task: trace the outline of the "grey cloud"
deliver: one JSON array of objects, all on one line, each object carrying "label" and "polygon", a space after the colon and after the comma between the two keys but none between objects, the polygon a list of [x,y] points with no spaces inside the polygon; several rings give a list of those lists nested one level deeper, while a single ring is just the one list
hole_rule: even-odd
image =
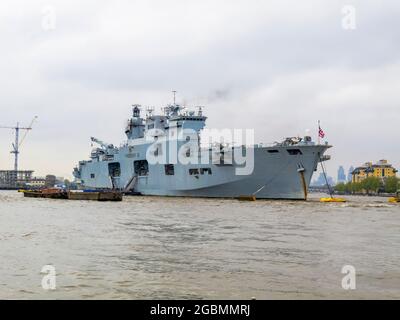
[{"label": "grey cloud", "polygon": [[[205,105],[210,127],[256,128],[256,140],[270,142],[311,129],[314,134],[317,119],[322,119],[330,140],[335,146],[328,169],[333,172],[340,163],[346,166],[386,157],[400,167],[399,151],[394,148],[398,136],[399,66],[399,22],[400,4],[396,1],[296,1],[171,1],[121,1],[114,5],[104,1],[77,2],[56,1],[52,3],[57,11],[57,28],[45,33],[41,28],[41,9],[49,4],[45,1],[33,3],[21,0],[17,2],[3,1],[1,5],[0,35],[3,41],[0,63],[0,84],[2,91],[0,98],[1,124],[12,124],[18,120],[27,124],[36,113],[41,119],[28,139],[22,155],[23,164],[32,167],[42,174],[51,166],[58,174],[69,175],[74,164],[90,151],[89,136],[94,135],[116,144],[124,139],[123,125],[130,112],[131,103],[160,106],[171,101],[171,90],[178,90],[178,99],[190,104]],[[341,28],[341,7],[352,3],[357,9],[357,30],[346,31]],[[10,133],[0,132],[0,162],[2,167],[13,164],[9,153]]]}]

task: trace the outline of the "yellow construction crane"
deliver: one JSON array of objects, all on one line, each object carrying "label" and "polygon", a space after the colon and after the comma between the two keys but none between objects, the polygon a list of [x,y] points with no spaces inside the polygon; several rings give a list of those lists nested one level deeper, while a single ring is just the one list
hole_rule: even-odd
[{"label": "yellow construction crane", "polygon": [[[10,152],[14,154],[15,159],[14,160],[14,171],[17,172],[18,170],[18,157],[20,152],[19,149],[26,137],[28,132],[32,130],[32,126],[38,117],[36,116],[35,116],[28,127],[20,127],[18,122],[16,126],[17,127],[1,126],[0,125],[0,129],[10,129],[15,130],[15,141],[12,145],[14,149]],[[25,130],[25,133],[20,142],[19,139],[19,134],[20,130]]]}]

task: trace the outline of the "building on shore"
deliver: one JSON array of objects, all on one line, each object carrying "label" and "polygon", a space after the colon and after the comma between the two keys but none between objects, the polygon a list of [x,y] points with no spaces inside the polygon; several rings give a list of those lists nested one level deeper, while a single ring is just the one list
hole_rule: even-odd
[{"label": "building on shore", "polygon": [[352,165],[349,169],[347,177],[347,181],[345,182],[352,182],[352,174],[354,170],[354,168]]},{"label": "building on shore", "polygon": [[45,180],[45,186],[48,187],[54,187],[54,184],[55,186],[57,180],[55,175],[48,174],[50,175],[46,175]]},{"label": "building on shore", "polygon": [[390,164],[389,164],[387,160],[380,160],[375,164],[368,162],[361,166],[354,169],[352,173],[352,183],[358,183],[369,177],[373,177],[380,178],[383,180],[389,177],[395,177],[398,171]]},{"label": "building on shore", "polygon": [[332,177],[328,176],[327,175],[326,179],[323,173],[320,173],[317,179],[314,180],[311,185],[314,187],[319,187],[328,185],[327,184],[327,181],[330,186],[336,185],[335,184],[334,180]]},{"label": "building on shore", "polygon": [[37,189],[44,188],[46,185],[46,179],[41,177],[33,177],[27,184],[26,182],[26,186],[33,189]]},{"label": "building on shore", "polygon": [[0,189],[11,189],[27,188],[38,189],[46,187],[53,187],[56,185],[60,185],[64,184],[64,179],[61,177],[57,177],[54,175],[46,175],[46,177],[33,177],[33,170],[16,171],[14,170],[0,170]]},{"label": "building on shore", "polygon": [[337,183],[345,183],[347,179],[346,176],[345,171],[343,166],[340,166],[338,170],[337,179]]},{"label": "building on shore", "polygon": [[13,189],[25,186],[28,182],[32,180],[32,176],[33,172],[32,170],[17,170],[19,171],[11,170],[0,170],[0,188],[5,189],[9,189],[7,188]]}]

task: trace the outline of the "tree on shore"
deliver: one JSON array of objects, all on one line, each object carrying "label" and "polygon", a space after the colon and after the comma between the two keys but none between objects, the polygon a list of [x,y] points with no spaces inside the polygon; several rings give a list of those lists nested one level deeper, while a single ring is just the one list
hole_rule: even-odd
[{"label": "tree on shore", "polygon": [[388,177],[385,182],[385,192],[390,193],[395,193],[398,189],[399,191],[400,185],[400,179],[396,177]]},{"label": "tree on shore", "polygon": [[362,187],[362,189],[366,191],[368,195],[371,193],[377,193],[381,186],[381,179],[380,179],[376,177],[369,177],[365,179],[360,183]]},{"label": "tree on shore", "polygon": [[338,183],[335,187],[335,191],[336,191],[340,193],[346,193],[348,190],[347,186],[348,184],[349,183],[345,184],[347,183]]},{"label": "tree on shore", "polygon": [[335,186],[335,190],[339,193],[355,194],[356,193],[366,192],[367,194],[376,193],[383,189],[386,193],[394,193],[400,189],[400,179],[396,177],[389,177],[382,182],[381,178],[373,177],[369,177],[358,183],[349,182],[347,183],[340,183]]}]

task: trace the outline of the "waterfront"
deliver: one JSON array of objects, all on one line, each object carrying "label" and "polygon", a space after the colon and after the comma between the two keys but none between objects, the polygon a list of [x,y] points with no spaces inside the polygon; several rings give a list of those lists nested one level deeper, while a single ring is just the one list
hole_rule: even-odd
[{"label": "waterfront", "polygon": [[[0,191],[0,237],[1,243],[0,298],[45,299],[146,299],[241,299],[330,298],[334,299],[379,298],[400,299],[400,205],[386,203],[386,198],[364,197],[346,197],[351,201],[343,204],[321,204],[315,194],[309,202],[293,201],[272,201],[240,202],[236,200],[150,197],[127,197],[120,203],[79,202],[60,200],[26,198],[14,191]],[[47,264],[55,265],[57,275],[57,289],[53,291],[42,290],[40,269]],[[341,269],[345,265],[353,265],[357,272],[357,290],[343,291]]]}]

